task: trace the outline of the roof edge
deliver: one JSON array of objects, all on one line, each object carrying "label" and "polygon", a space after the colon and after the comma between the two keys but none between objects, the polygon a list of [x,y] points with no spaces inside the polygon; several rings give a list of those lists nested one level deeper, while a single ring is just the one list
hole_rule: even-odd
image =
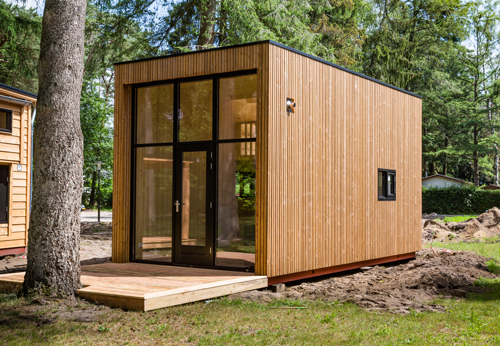
[{"label": "roof edge", "polygon": [[114,63],[115,66],[124,64],[133,63],[151,60],[181,56],[191,54],[196,54],[210,51],[227,49],[267,43],[272,44],[279,47],[293,52],[330,66],[339,69],[343,71],[357,76],[385,86],[409,95],[422,99],[423,97],[419,95],[373,78],[338,65],[328,61],[293,48],[282,44],[272,40],[262,40],[264,41],[259,41],[235,45],[219,47],[203,50],[186,52],[174,54],[128,61],[125,61]]},{"label": "roof edge", "polygon": [[0,83],[0,88],[1,88],[18,93],[29,97],[36,98],[38,97],[38,95],[27,91],[10,86],[2,83]]}]

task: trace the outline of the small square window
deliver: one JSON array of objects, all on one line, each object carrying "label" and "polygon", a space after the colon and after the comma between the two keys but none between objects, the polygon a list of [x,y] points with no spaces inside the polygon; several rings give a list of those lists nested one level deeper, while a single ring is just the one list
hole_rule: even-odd
[{"label": "small square window", "polygon": [[378,171],[378,200],[396,200],[396,170],[380,169]]},{"label": "small square window", "polygon": [[0,109],[0,131],[8,132],[12,132],[12,110]]}]

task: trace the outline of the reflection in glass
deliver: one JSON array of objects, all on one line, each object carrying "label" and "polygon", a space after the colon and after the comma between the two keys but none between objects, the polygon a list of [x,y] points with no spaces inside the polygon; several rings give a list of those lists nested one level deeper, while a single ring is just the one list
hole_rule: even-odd
[{"label": "reflection in glass", "polygon": [[216,265],[221,266],[244,267],[254,267],[255,263],[255,183],[256,161],[255,154],[242,155],[242,150],[248,143],[229,143],[219,145],[218,223]]},{"label": "reflection in glass", "polygon": [[205,246],[206,242],[206,151],[198,152],[183,152],[182,181],[182,245]]},{"label": "reflection in glass", "polygon": [[213,84],[212,80],[190,82],[180,84],[180,93],[179,122],[179,141],[200,141],[212,139],[212,111],[213,98],[212,94]]},{"label": "reflection in glass", "polygon": [[0,129],[6,129],[10,130],[8,127],[8,119],[10,115],[10,111],[9,113],[4,111],[0,111]]},{"label": "reflection in glass", "polygon": [[136,169],[136,186],[135,235],[135,258],[139,259],[171,262],[172,253],[172,221],[173,153],[172,147],[157,147],[137,148]]},{"label": "reflection in glass", "polygon": [[152,143],[162,143],[173,142],[173,130],[174,88],[172,84],[157,86],[145,87],[137,89],[137,144]]},{"label": "reflection in glass", "polygon": [[220,79],[219,106],[219,139],[249,138],[256,138],[257,97],[257,75],[253,75],[225,78]]},{"label": "reflection in glass", "polygon": [[384,173],[380,171],[378,173],[378,195],[381,196],[385,196],[384,189]]}]

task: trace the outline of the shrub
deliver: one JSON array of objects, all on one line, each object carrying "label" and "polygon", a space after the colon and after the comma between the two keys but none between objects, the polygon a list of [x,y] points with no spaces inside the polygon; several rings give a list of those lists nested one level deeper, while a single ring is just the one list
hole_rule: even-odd
[{"label": "shrub", "polygon": [[474,186],[465,186],[459,187],[455,186],[451,186],[446,188],[439,188],[431,187],[422,189],[422,212],[429,213],[435,212],[439,214],[480,214],[493,207],[500,207],[500,190],[482,190]]}]

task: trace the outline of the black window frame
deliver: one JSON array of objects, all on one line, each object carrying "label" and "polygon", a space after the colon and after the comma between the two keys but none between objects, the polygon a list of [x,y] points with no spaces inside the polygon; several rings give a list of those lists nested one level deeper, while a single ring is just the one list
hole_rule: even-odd
[{"label": "black window frame", "polygon": [[7,119],[6,121],[7,127],[6,129],[2,128],[0,128],[0,131],[3,132],[12,133],[12,124],[13,112],[12,110],[4,109],[0,108],[0,112],[5,112],[7,115]]},{"label": "black window frame", "polygon": [[[397,191],[396,186],[396,170],[386,169],[380,169],[379,167],[377,174],[377,192],[379,201],[396,201],[396,195]],[[382,195],[380,194],[379,185],[379,177],[381,172],[382,174]],[[393,177],[392,190],[394,191],[389,191],[388,177]]]}]

